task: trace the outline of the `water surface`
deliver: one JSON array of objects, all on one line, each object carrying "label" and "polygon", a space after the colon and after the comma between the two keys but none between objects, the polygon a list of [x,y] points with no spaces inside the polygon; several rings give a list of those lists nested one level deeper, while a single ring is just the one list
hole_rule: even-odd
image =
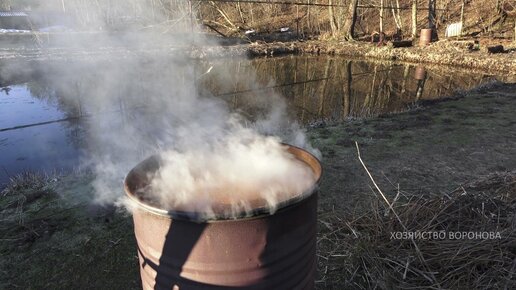
[{"label": "water surface", "polygon": [[[194,63],[174,59],[175,65],[171,68],[164,56],[152,58],[71,60],[53,61],[31,61],[13,60],[0,62],[0,183],[4,183],[10,176],[25,170],[69,169],[79,165],[84,157],[90,154],[110,150],[101,139],[109,135],[110,130],[128,130],[128,134],[134,134],[135,130],[125,128],[123,124],[141,119],[143,125],[136,133],[153,138],[162,133],[159,125],[163,117],[169,117],[164,101],[193,85],[200,87],[202,95],[213,96],[227,103],[227,107],[251,120],[259,118],[271,105],[266,103],[274,95],[280,95],[287,104],[287,112],[291,118],[306,126],[345,121],[350,118],[372,117],[381,114],[405,111],[417,105],[420,101],[438,99],[451,95],[458,90],[466,90],[492,80],[504,80],[505,76],[495,76],[460,70],[378,62],[368,62],[337,57],[316,56],[291,56],[275,58],[202,60]],[[129,147],[139,144],[122,144]]]}]

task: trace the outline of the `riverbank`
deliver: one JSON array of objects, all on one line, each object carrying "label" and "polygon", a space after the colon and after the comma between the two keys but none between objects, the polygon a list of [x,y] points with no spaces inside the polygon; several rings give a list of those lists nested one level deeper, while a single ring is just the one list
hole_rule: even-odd
[{"label": "riverbank", "polygon": [[[404,241],[407,251],[394,251],[400,244],[389,239],[386,227],[383,232],[371,231],[364,222],[376,217],[379,225],[396,225],[392,214],[388,214],[382,198],[373,186],[357,156],[355,141],[359,144],[362,158],[385,195],[391,202],[398,196],[396,205],[427,206],[429,201],[467,205],[470,200],[457,200],[463,192],[470,194],[492,194],[505,219],[514,218],[513,201],[516,160],[516,84],[498,83],[455,95],[446,100],[421,102],[414,109],[404,113],[383,115],[374,118],[349,120],[335,124],[307,128],[311,141],[323,154],[324,174],[320,188],[318,248],[319,260],[319,276],[316,289],[343,289],[368,284],[367,280],[360,284],[358,278],[374,278],[377,286],[391,289],[422,278],[429,273],[434,273],[428,284],[452,285],[453,279],[463,277],[474,267],[490,267],[481,259],[456,270],[457,275],[449,277],[441,271],[441,265],[430,258],[436,246],[443,253],[452,253],[462,241],[436,240],[421,246],[423,258],[434,262],[421,268],[421,263],[415,260],[408,241]],[[130,215],[120,209],[92,205],[94,176],[87,172],[78,172],[64,176],[46,176],[27,175],[12,182],[0,196],[0,217],[2,221],[0,237],[0,288],[68,289],[82,287],[140,289],[135,243]],[[509,272],[516,254],[504,245],[514,239],[514,224],[504,224],[500,240],[477,242],[481,244],[499,242],[494,248],[478,248],[487,257],[492,257],[493,251],[503,249],[503,264],[497,264],[497,270]],[[481,231],[485,225],[497,225],[478,218],[478,223],[454,225],[453,231]],[[427,217],[440,214],[456,214],[450,208],[437,206],[431,208]],[[410,230],[427,230],[425,216],[418,216],[420,223],[410,224]],[[466,206],[460,211],[460,215],[484,213],[481,208]],[[516,277],[503,276],[498,285],[505,286],[515,282]],[[369,258],[367,266],[361,266],[357,257]],[[392,274],[397,279],[403,278],[405,269],[410,280],[389,280]],[[404,211],[402,218],[413,220],[409,212]],[[398,263],[403,262],[402,266],[380,262],[388,260]],[[477,207],[489,199],[478,199]],[[369,274],[388,273],[383,276],[373,276]]]},{"label": "riverbank", "polygon": [[[396,61],[418,64],[437,65],[442,65],[475,70],[487,73],[505,73],[516,75],[516,43],[509,41],[495,41],[488,39],[480,43],[480,50],[471,50],[474,40],[442,40],[423,47],[416,46],[395,48],[389,43],[381,47],[373,43],[361,41],[310,40],[306,41],[269,42],[258,41],[246,44],[238,44],[242,39],[214,37],[197,36],[188,41],[187,39],[175,44],[148,44],[144,46],[133,45],[135,47],[118,46],[113,43],[106,42],[99,46],[89,42],[85,46],[65,47],[58,46],[42,48],[20,45],[0,49],[0,60],[19,59],[29,60],[97,58],[123,58],[138,55],[163,54],[186,58],[202,59],[217,58],[274,56],[290,54],[317,54],[338,55],[362,59]],[[505,53],[488,53],[487,47],[496,44],[504,44]]]},{"label": "riverbank", "polygon": [[494,54],[488,53],[486,47],[482,47],[479,51],[473,51],[468,48],[469,44],[473,45],[473,41],[451,41],[445,40],[433,43],[425,47],[407,47],[395,48],[391,45],[379,46],[371,43],[354,41],[350,42],[322,41],[312,40],[314,41],[299,41],[283,43],[282,42],[264,43],[253,43],[249,45],[249,54],[253,56],[272,56],[282,54],[320,54],[339,55],[360,58],[398,61],[422,64],[434,64],[482,70],[486,72],[504,72],[512,74],[516,74],[516,44],[508,42],[505,47],[506,53],[500,53]]}]

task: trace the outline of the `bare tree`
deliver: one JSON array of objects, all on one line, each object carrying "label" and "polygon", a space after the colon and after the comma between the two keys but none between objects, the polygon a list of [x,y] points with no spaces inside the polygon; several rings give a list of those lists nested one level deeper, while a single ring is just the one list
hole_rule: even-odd
[{"label": "bare tree", "polygon": [[380,19],[379,26],[379,33],[382,34],[384,30],[383,31],[384,17],[384,0],[380,0],[380,10],[379,21]]},{"label": "bare tree", "polygon": [[462,36],[463,30],[464,26],[465,28],[464,21],[464,14],[465,0],[462,0],[461,10],[460,19],[460,28],[461,26],[460,31],[461,29],[460,34],[460,36]]},{"label": "bare tree", "polygon": [[465,0],[462,0],[461,8],[460,21],[462,24],[464,20],[464,12],[465,4]]},{"label": "bare tree", "polygon": [[310,0],[307,0],[307,26],[309,33],[312,33],[311,16],[310,4]]},{"label": "bare tree", "polygon": [[334,11],[333,4],[333,0],[328,0],[328,5],[329,3],[328,9],[330,26],[331,28],[331,32],[332,36],[335,36],[337,33],[337,24],[336,24]]},{"label": "bare tree", "polygon": [[358,0],[351,0],[346,18],[346,21],[343,30],[344,34],[344,38],[347,40],[353,40],[354,36],[355,24],[356,24],[357,16]]},{"label": "bare tree", "polygon": [[432,28],[433,29],[435,28],[436,16],[436,0],[429,0],[428,3],[428,28]]},{"label": "bare tree", "polygon": [[398,32],[402,33],[401,32],[403,28],[403,25],[400,13],[400,7],[399,0],[396,0],[396,6],[394,6],[393,0],[390,1],[391,10],[395,24]]},{"label": "bare tree", "polygon": [[[236,31],[238,28],[231,20],[227,13],[217,5],[214,1],[210,1],[211,6],[216,9],[219,13],[230,26],[231,29]],[[225,26],[228,28],[230,27]]]},{"label": "bare tree", "polygon": [[[240,19],[242,24],[245,24],[246,22],[244,18],[243,13],[240,2],[240,0],[237,0],[237,8],[239,13]],[[189,2],[191,2],[190,0]]]},{"label": "bare tree", "polygon": [[415,39],[417,36],[417,0],[412,0],[412,34],[411,32],[412,39]]}]

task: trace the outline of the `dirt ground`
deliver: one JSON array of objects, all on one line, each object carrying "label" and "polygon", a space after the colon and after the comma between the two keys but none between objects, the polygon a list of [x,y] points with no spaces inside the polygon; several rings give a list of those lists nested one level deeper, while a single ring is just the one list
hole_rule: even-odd
[{"label": "dirt ground", "polygon": [[[319,216],[324,217],[330,213],[345,218],[349,212],[359,210],[376,198],[370,181],[357,158],[355,140],[359,144],[362,157],[381,188],[390,198],[399,192],[446,194],[466,183],[489,173],[516,170],[516,84],[503,84],[497,83],[457,95],[445,101],[418,104],[413,110],[404,113],[380,116],[372,119],[353,120],[331,125],[309,128],[308,132],[314,145],[322,151],[324,171],[320,192]],[[124,211],[90,205],[93,189],[91,185],[92,177],[86,172],[57,177],[34,179],[42,182],[14,182],[0,196],[0,285],[2,289],[139,289],[138,265],[131,217]],[[319,289],[343,289],[332,279],[317,284]],[[326,270],[334,277],[341,275],[338,268]]]}]

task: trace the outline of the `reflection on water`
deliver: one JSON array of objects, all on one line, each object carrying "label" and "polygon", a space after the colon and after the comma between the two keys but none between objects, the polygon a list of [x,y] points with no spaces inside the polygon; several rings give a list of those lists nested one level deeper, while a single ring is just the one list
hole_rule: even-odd
[{"label": "reflection on water", "polygon": [[[434,99],[449,95],[458,90],[471,88],[489,80],[502,77],[485,76],[477,73],[439,69],[427,69],[410,65],[359,61],[336,57],[291,56],[279,58],[202,60],[192,65],[188,62],[183,63],[184,71],[171,71],[159,57],[125,60],[29,62],[13,61],[0,63],[0,180],[0,184],[6,181],[8,174],[14,174],[26,169],[68,168],[77,165],[81,154],[103,151],[92,138],[102,138],[102,134],[91,134],[91,130],[124,130],[124,122],[130,119],[142,119],[144,125],[135,132],[152,138],[160,134],[161,119],[169,113],[167,98],[185,89],[173,84],[182,83],[188,86],[188,79],[195,75],[194,85],[201,87],[202,94],[216,96],[227,103],[232,110],[238,111],[251,120],[257,118],[265,110],[268,97],[275,92],[282,95],[287,102],[289,114],[303,124],[343,120],[350,118],[374,116],[378,114],[404,111],[416,104],[418,100]],[[121,71],[125,72],[122,76],[112,77]],[[258,83],[251,83],[250,79],[257,79]],[[127,134],[135,133],[133,127]],[[113,81],[105,82],[111,76]],[[182,116],[177,116],[179,123]]]},{"label": "reflection on water", "polygon": [[42,97],[33,97],[34,95],[43,96],[42,92],[31,92],[30,85],[13,85],[15,86],[4,87],[0,92],[0,123],[2,127],[11,127],[26,123],[34,123],[47,121],[49,118],[54,119],[62,118],[63,114],[58,106],[51,99],[49,103]]},{"label": "reflection on water", "polygon": [[[352,117],[371,117],[379,114],[404,111],[416,104],[418,100],[436,99],[449,96],[458,90],[470,89],[490,80],[501,80],[502,77],[489,76],[471,72],[442,69],[426,69],[422,66],[356,61],[335,57],[296,56],[271,59],[256,59],[248,61],[225,62],[233,83],[233,91],[246,93],[232,94],[215,90],[215,94],[222,94],[222,97],[230,102],[234,108],[245,107],[250,100],[268,91],[261,89],[256,92],[244,92],[250,88],[245,79],[251,69],[256,69],[263,87],[270,86],[286,98],[299,121],[306,124],[323,120],[328,121],[337,121]],[[276,83],[270,83],[271,78]]]}]

